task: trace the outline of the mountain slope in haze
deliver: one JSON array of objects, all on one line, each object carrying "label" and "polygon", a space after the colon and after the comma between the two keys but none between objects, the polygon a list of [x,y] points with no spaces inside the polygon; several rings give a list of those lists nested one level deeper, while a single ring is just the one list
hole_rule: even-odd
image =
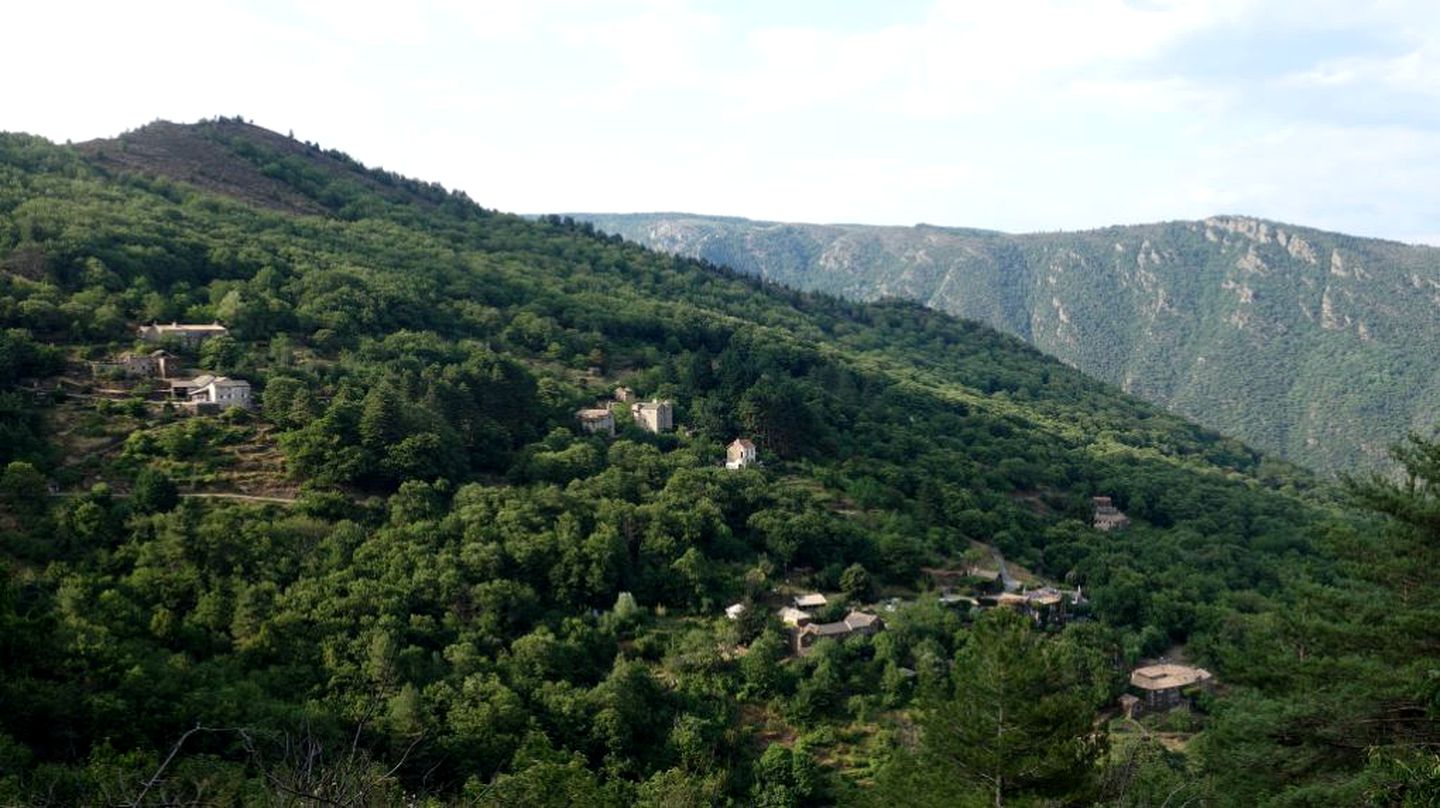
[{"label": "mountain slope in haze", "polygon": [[1387,447],[1412,430],[1427,431],[1440,417],[1440,249],[1358,238],[1242,217],[1107,228],[1088,232],[1018,235],[920,225],[915,228],[790,224],[680,214],[576,215],[601,229],[658,249],[701,258],[790,285],[866,300],[897,296],[982,322],[1024,339],[1043,351],[1145,399],[1320,471],[1353,471],[1382,466]]},{"label": "mountain slope in haze", "polygon": [[[0,804],[262,804],[298,798],[331,803],[608,806],[865,804],[991,804],[953,763],[927,759],[933,795],[906,787],[903,755],[930,703],[985,690],[963,674],[982,652],[1001,652],[1024,681],[1026,723],[1003,733],[1049,755],[1042,773],[1004,780],[1010,798],[1154,805],[1183,791],[1224,804],[1353,804],[1380,787],[1394,795],[1440,739],[1420,699],[1436,647],[1429,557],[1354,528],[1312,476],[1089,377],[1005,333],[907,301],[860,302],[785,288],[702,261],[657,253],[559,217],[529,221],[233,120],[155,126],[71,149],[23,135],[0,135],[0,698]],[[251,383],[259,408],[183,415],[161,379],[124,377],[111,360],[155,347],[135,339],[138,322],[221,320],[229,334],[171,348],[181,376],[216,372]],[[1178,722],[1096,727],[1093,718],[1123,690],[1130,666],[1180,645],[1226,687]],[[936,598],[938,581],[971,589],[965,567],[992,564],[996,550],[1014,566],[1075,592],[1078,621],[975,612]],[[832,597],[822,622],[893,597],[882,634],[821,641],[798,657],[775,613],[792,595],[818,589]],[[651,435],[615,406],[616,435],[587,434],[575,417],[623,387],[673,402],[677,431]],[[1110,495],[1134,522],[1116,533],[1091,527],[1092,495]],[[764,465],[732,472],[720,460],[736,435],[754,438]],[[1150,733],[1195,740],[1172,756]],[[260,503],[242,485],[285,484]]]}]

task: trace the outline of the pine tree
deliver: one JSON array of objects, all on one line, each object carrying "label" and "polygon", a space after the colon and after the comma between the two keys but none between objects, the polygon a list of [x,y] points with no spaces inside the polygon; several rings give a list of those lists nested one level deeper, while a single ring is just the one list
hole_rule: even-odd
[{"label": "pine tree", "polygon": [[378,451],[402,439],[404,431],[402,421],[401,400],[399,395],[390,385],[382,383],[372,388],[364,398],[358,429],[362,443],[368,449]]},{"label": "pine tree", "polygon": [[1025,795],[1083,798],[1093,786],[1095,762],[1105,747],[1103,738],[1094,727],[1093,689],[1086,680],[1088,666],[1073,665],[1073,650],[1034,631],[1025,616],[1000,608],[986,614],[975,625],[970,641],[961,652],[953,674],[954,696],[933,708],[924,723],[922,759],[988,795],[993,806],[1002,806],[1009,797]]}]

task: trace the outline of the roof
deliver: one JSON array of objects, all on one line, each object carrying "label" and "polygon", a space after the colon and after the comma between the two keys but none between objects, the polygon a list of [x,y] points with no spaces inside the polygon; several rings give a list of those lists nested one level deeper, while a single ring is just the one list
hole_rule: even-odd
[{"label": "roof", "polygon": [[1029,602],[1040,605],[1050,605],[1059,604],[1062,600],[1062,593],[1058,590],[1052,587],[1045,587],[1025,593],[1026,597]]},{"label": "roof", "polygon": [[815,634],[823,637],[844,635],[856,630],[845,622],[834,622],[832,623],[812,623],[801,628],[801,633],[808,634]]},{"label": "roof", "polygon": [[228,377],[218,377],[213,379],[213,384],[217,387],[250,387],[249,382],[244,380],[232,379]]},{"label": "roof", "polygon": [[609,409],[601,408],[588,408],[578,410],[576,414],[581,420],[597,420],[610,417],[612,415]]},{"label": "roof", "polygon": [[787,606],[780,610],[779,615],[782,621],[788,624],[798,624],[803,620],[810,620],[812,616],[808,612],[792,607]]},{"label": "roof", "polygon": [[858,611],[851,611],[843,621],[827,623],[811,623],[800,628],[800,634],[824,637],[837,637],[844,636],[869,627],[881,621],[878,616]]},{"label": "roof", "polygon": [[177,379],[171,380],[171,387],[203,387],[209,384],[217,378],[210,374],[203,374],[191,379]]},{"label": "roof", "polygon": [[811,593],[803,595],[796,596],[794,600],[796,606],[802,608],[807,608],[818,607],[827,605],[828,601],[824,595],[819,593]]},{"label": "roof", "polygon": [[745,604],[741,603],[734,603],[726,608],[725,611],[726,615],[732,619],[738,618],[739,615],[743,614],[746,610]]},{"label": "roof", "polygon": [[843,623],[852,629],[860,629],[868,627],[880,620],[879,616],[859,611],[851,611],[844,619]]},{"label": "roof", "polygon": [[755,448],[755,444],[748,439],[738,438],[729,445],[732,446],[738,446],[744,449],[751,449]]},{"label": "roof", "polygon": [[152,324],[150,327],[158,331],[201,332],[223,332],[227,330],[226,327],[217,323],[207,324],[182,324],[173,322],[169,324]]},{"label": "roof", "polygon": [[1145,690],[1166,690],[1185,687],[1210,680],[1212,676],[1206,669],[1168,663],[1163,663],[1138,668],[1131,674],[1130,685]]}]

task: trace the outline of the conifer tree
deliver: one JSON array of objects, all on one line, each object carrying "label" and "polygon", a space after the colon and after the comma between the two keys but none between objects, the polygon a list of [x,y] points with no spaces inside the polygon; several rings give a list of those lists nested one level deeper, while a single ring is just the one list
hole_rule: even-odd
[{"label": "conifer tree", "polygon": [[1104,749],[1103,738],[1093,726],[1094,708],[1084,666],[1071,666],[1069,649],[1033,630],[1024,616],[1006,609],[996,609],[978,619],[969,642],[961,652],[953,673],[954,696],[933,708],[924,723],[922,757],[954,778],[988,794],[992,805],[1003,806],[1010,797],[1025,795],[1077,797],[1090,792],[1097,758]]}]

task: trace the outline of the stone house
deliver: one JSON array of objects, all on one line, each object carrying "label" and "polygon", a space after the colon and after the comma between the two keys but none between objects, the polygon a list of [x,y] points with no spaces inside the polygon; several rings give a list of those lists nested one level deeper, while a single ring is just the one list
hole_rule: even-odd
[{"label": "stone house", "polygon": [[884,628],[884,622],[879,616],[859,611],[851,611],[842,621],[821,624],[809,623],[799,627],[792,633],[792,640],[794,653],[801,656],[807,655],[817,641],[828,638],[842,641],[849,637],[858,635],[871,636]]},{"label": "stone house", "polygon": [[655,400],[647,402],[637,402],[631,405],[631,412],[637,426],[646,431],[657,434],[673,430],[673,407],[672,402]]},{"label": "stone house", "polygon": [[204,324],[182,324],[174,322],[168,324],[152,324],[140,327],[137,331],[139,337],[148,342],[156,342],[167,339],[175,339],[190,346],[194,346],[211,337],[222,336],[228,333],[228,329],[218,323]]},{"label": "stone house", "polygon": [[92,363],[92,369],[96,371],[117,371],[127,377],[154,377],[163,379],[168,377],[171,371],[178,367],[177,358],[162,348],[147,353],[139,352],[125,352],[118,355],[113,361]]},{"label": "stone house", "polygon": [[187,399],[191,403],[201,405],[210,405],[222,410],[238,407],[249,408],[251,403],[251,385],[246,381],[221,376],[219,377],[201,377],[209,379],[206,383],[192,388],[188,394]]},{"label": "stone house", "polygon": [[585,408],[577,411],[576,416],[584,433],[601,434],[613,437],[615,433],[615,423],[613,415],[608,408]]},{"label": "stone house", "polygon": [[1171,663],[1159,663],[1138,668],[1130,675],[1130,686],[1135,690],[1139,700],[1131,708],[1132,714],[1138,708],[1148,711],[1166,710],[1187,702],[1194,691],[1209,688],[1214,677],[1206,669]]},{"label": "stone house", "polygon": [[757,453],[755,444],[748,439],[740,438],[727,445],[726,469],[742,469],[754,465],[757,461]]},{"label": "stone house", "polygon": [[1019,611],[1040,623],[1065,623],[1069,616],[1069,607],[1086,602],[1078,589],[1073,591],[1061,590],[1051,586],[1044,586],[1035,589],[1019,592],[1003,592],[996,594],[981,594],[977,600],[978,605],[1010,608]]},{"label": "stone house", "polygon": [[180,369],[179,358],[163,349],[157,349],[149,354],[152,361],[152,375],[161,379],[167,379],[173,371]]},{"label": "stone house", "polygon": [[1129,526],[1130,522],[1129,518],[1114,506],[1110,497],[1106,496],[1097,496],[1092,498],[1094,509],[1093,527],[1103,531],[1121,530]]},{"label": "stone house", "polygon": [[169,379],[171,397],[184,401],[189,401],[192,393],[210,384],[216,377],[210,374],[204,374],[188,379]]},{"label": "stone house", "polygon": [[140,353],[124,352],[117,357],[114,364],[125,376],[155,376],[155,360],[149,353]]},{"label": "stone house", "polygon": [[614,392],[614,399],[619,402],[629,402],[635,395],[634,391],[628,387],[622,386],[616,388]]}]

